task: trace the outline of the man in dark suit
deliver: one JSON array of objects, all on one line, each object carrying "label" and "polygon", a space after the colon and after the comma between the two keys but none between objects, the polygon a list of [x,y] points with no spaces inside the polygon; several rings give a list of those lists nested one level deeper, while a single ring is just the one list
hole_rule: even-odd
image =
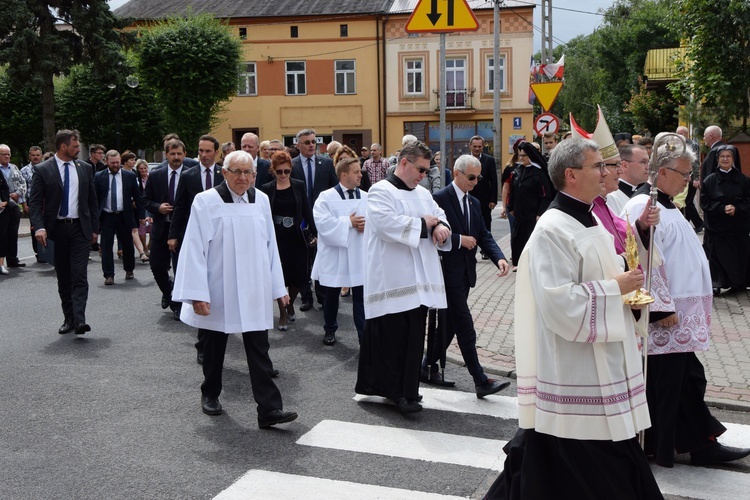
[{"label": "man in dark suit", "polygon": [[180,304],[171,300],[172,281],[169,275],[170,266],[176,270],[177,262],[177,252],[169,249],[168,240],[171,221],[181,176],[187,168],[182,164],[185,157],[185,145],[178,139],[170,139],[165,143],[164,148],[168,163],[167,167],[154,169],[147,180],[144,196],[145,209],[153,215],[153,223],[151,237],[150,265],[155,280],[162,294],[161,304],[162,309],[171,308],[175,320],[179,322]]},{"label": "man in dark suit", "polygon": [[[477,398],[496,393],[509,386],[510,382],[501,382],[488,378],[480,365],[476,349],[476,333],[467,300],[469,291],[476,283],[476,259],[477,245],[499,269],[499,277],[508,274],[509,266],[502,252],[485,226],[481,215],[480,202],[469,193],[481,179],[482,165],[475,156],[463,155],[454,163],[454,182],[434,194],[434,199],[443,210],[452,229],[452,246],[450,251],[442,253],[442,268],[445,282],[447,303],[448,337],[441,349],[446,349],[455,334],[467,368],[474,380]],[[445,380],[438,371],[438,360],[443,353],[431,348],[423,361],[421,380],[430,384],[449,387],[454,386],[454,382]]]},{"label": "man in dark suit", "polygon": [[[215,161],[219,146],[218,140],[210,135],[202,135],[199,140],[198,150],[200,166],[187,169],[181,177],[175,198],[175,203],[167,241],[170,251],[177,255],[179,254],[180,246],[183,241],[189,218],[194,198],[199,193],[217,186],[224,181],[220,166],[216,165]],[[198,364],[203,364],[203,353],[204,337],[199,328],[198,335],[198,341],[195,345],[197,350],[197,360]]]},{"label": "man in dark suit", "polygon": [[[484,139],[478,135],[472,137],[469,142],[469,147],[473,156],[479,160],[481,165],[481,181],[479,181],[473,191],[473,196],[480,201],[481,212],[484,223],[487,230],[491,232],[491,213],[497,203],[498,195],[498,184],[496,163],[493,157],[484,153]],[[482,258],[486,261],[489,257],[482,251]]]},{"label": "man in dark suit", "polygon": [[[99,216],[101,231],[102,268],[105,281],[105,285],[113,285],[115,272],[113,249],[115,233],[122,246],[124,269],[126,273],[125,279],[133,279],[134,275],[135,262],[133,242],[131,234],[136,214],[141,225],[145,220],[145,215],[142,198],[136,176],[133,172],[121,169],[121,159],[119,153],[113,149],[106,153],[105,158],[107,169],[97,172],[94,177],[94,182],[99,203]],[[133,202],[136,206],[136,213],[133,212]]]},{"label": "man in dark suit", "polygon": [[[701,184],[706,177],[715,171],[718,167],[718,162],[716,158],[717,150],[718,147],[726,144],[723,140],[723,134],[722,129],[715,125],[712,125],[705,128],[703,137],[705,145],[710,149],[701,165],[700,178]],[[740,169],[740,165],[736,164],[736,168]]]},{"label": "man in dark suit", "polygon": [[85,319],[85,312],[88,293],[87,268],[91,242],[95,242],[99,231],[98,207],[91,166],[76,159],[80,151],[79,134],[73,130],[59,130],[56,135],[56,152],[55,156],[37,165],[29,199],[30,215],[35,232],[35,239],[46,248],[48,238],[54,242],[54,258],[60,296],[65,320],[59,330],[60,335],[74,330],[79,335],[91,330]]},{"label": "man in dark suit", "polygon": [[89,148],[89,158],[85,161],[91,165],[93,173],[95,174],[106,169],[107,165],[102,161],[105,153],[105,149],[103,145],[99,144],[92,144]]},{"label": "man in dark suit", "polygon": [[258,156],[260,147],[259,148],[260,141],[258,136],[253,133],[245,133],[241,139],[241,149],[251,155],[251,157],[256,168],[256,173],[255,186],[259,188],[263,185],[274,179],[270,172],[270,161],[263,159]]},{"label": "man in dark suit", "polygon": [[[305,182],[309,203],[312,208],[320,193],[337,185],[338,179],[331,159],[316,154],[316,134],[314,129],[303,129],[296,134],[296,145],[300,152],[299,156],[293,158],[291,177]],[[300,292],[302,299],[301,311],[311,310],[313,303],[311,288],[302,288]],[[323,303],[323,294],[316,282],[316,294],[319,305]],[[309,252],[311,263],[315,259],[315,250]]]}]

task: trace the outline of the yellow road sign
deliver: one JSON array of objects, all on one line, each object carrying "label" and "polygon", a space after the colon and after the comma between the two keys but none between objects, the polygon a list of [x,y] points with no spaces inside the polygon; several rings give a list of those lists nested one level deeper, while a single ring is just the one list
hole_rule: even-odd
[{"label": "yellow road sign", "polygon": [[479,29],[479,24],[472,10],[466,0],[420,0],[409,19],[405,28],[409,33],[428,32],[438,33],[442,32],[475,31]]},{"label": "yellow road sign", "polygon": [[563,85],[563,82],[546,82],[544,83],[531,83],[530,86],[540,103],[540,104],[544,111],[548,111],[552,106],[558,95]]}]

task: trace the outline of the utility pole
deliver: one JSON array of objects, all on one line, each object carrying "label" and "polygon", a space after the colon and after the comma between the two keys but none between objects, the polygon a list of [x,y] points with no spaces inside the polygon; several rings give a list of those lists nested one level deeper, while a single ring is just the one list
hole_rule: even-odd
[{"label": "utility pole", "polygon": [[541,51],[541,64],[548,64],[552,62],[552,0],[541,0],[541,13],[542,19],[541,34],[542,38]]},{"label": "utility pole", "polygon": [[502,165],[502,153],[503,149],[502,138],[501,103],[501,98],[500,91],[501,83],[499,67],[499,57],[500,35],[501,28],[500,21],[499,4],[504,0],[494,0],[494,15],[493,20],[494,24],[493,75],[493,155],[497,166]]}]

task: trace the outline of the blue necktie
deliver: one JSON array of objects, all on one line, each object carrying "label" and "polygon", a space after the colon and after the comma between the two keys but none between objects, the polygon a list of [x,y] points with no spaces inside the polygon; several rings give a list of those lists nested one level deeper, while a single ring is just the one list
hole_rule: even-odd
[{"label": "blue necktie", "polygon": [[308,181],[307,186],[308,202],[312,207],[313,189],[313,181],[312,166],[312,162],[311,158],[307,158],[307,173]]},{"label": "blue necktie", "polygon": [[111,199],[110,203],[112,212],[117,212],[117,191],[116,174],[112,173],[112,178],[110,190]]},{"label": "blue necktie", "polygon": [[468,196],[466,193],[463,198],[463,207],[465,219],[466,228],[470,231],[469,209],[468,208]]},{"label": "blue necktie", "polygon": [[349,199],[354,199],[355,190],[351,189],[347,190],[348,196],[349,194]]},{"label": "blue necktie", "polygon": [[168,194],[169,198],[168,200],[170,205],[174,206],[175,200],[175,196],[176,174],[176,170],[172,170],[170,179],[169,184],[169,190]]},{"label": "blue necktie", "polygon": [[68,217],[69,207],[70,178],[69,169],[70,164],[67,161],[64,165],[64,174],[63,191],[59,214],[63,218]]}]

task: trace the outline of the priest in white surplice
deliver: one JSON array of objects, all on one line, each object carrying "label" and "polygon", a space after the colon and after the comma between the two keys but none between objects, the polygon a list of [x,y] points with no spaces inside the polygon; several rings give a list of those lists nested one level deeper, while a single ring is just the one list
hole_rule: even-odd
[{"label": "priest in white surplice", "polygon": [[368,192],[365,235],[367,244],[364,296],[366,322],[361,345],[356,393],[382,396],[393,400],[402,413],[420,412],[418,388],[424,342],[427,308],[446,308],[445,288],[437,249],[447,251],[451,249],[451,231],[443,211],[433,199],[431,193],[418,184],[429,171],[432,152],[425,144],[415,140],[402,148],[395,171],[374,185]]},{"label": "priest in white surplice", "polygon": [[196,196],[193,203],[180,255],[181,266],[177,270],[172,299],[192,306],[182,308],[181,319],[184,323],[199,328],[205,337],[202,394],[202,411],[210,415],[218,415],[223,411],[218,399],[222,389],[222,372],[228,334],[242,334],[258,416],[258,425],[263,428],[297,419],[297,413],[283,411],[281,394],[271,378],[272,364],[268,354],[269,345],[267,329],[273,327],[273,301],[280,298],[288,302],[276,242],[269,201],[266,195],[252,187],[255,175],[252,158],[245,151],[234,151],[227,156],[222,167],[225,182]]},{"label": "priest in white surplice", "polygon": [[339,161],[335,167],[340,183],[334,187],[322,192],[314,204],[313,214],[318,233],[317,253],[310,276],[322,285],[324,297],[323,313],[324,319],[324,333],[323,344],[333,346],[336,342],[335,334],[338,329],[337,319],[341,287],[351,288],[354,321],[360,343],[363,335],[365,318],[363,298],[363,288],[365,265],[365,213],[367,205],[367,193],[359,189],[362,176],[360,164],[358,158],[347,158]]},{"label": "priest in white surplice", "polygon": [[[674,135],[672,140],[680,142],[676,150],[685,150],[678,158],[669,158],[675,154],[663,146],[656,150],[658,205],[661,210],[661,221],[654,232],[654,247],[663,257],[663,263],[653,268],[652,293],[656,300],[651,306],[648,346],[647,395],[653,426],[646,434],[646,452],[654,456],[657,464],[666,467],[673,467],[675,453],[690,453],[692,465],[712,465],[740,459],[750,455],[750,450],[721,445],[716,439],[727,429],[711,413],[704,400],[707,381],[703,366],[695,352],[708,350],[710,342],[712,297],[712,284],[707,258],[693,227],[672,202],[672,198],[682,192],[691,178],[694,154],[682,137]],[[648,202],[651,185],[647,183],[636,191],[623,210],[638,214]]]},{"label": "priest in white surplice", "polygon": [[540,219],[520,259],[516,281],[515,314],[515,335],[520,429],[504,449],[508,455],[503,472],[485,497],[493,499],[560,498],[663,498],[640,446],[635,434],[650,425],[633,312],[624,302],[624,296],[643,285],[643,272],[639,269],[625,271],[625,259],[615,253],[612,235],[606,231],[592,212],[592,201],[604,193],[604,180],[608,173],[596,143],[588,139],[570,138],[557,145],[549,158],[549,174],[558,194]]}]

